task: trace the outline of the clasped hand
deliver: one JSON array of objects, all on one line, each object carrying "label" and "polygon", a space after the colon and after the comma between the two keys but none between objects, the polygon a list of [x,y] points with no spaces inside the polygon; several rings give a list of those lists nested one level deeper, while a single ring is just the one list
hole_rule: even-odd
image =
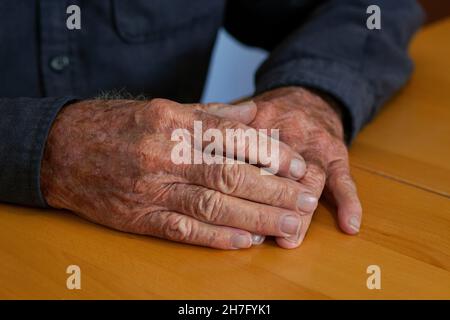
[{"label": "clasped hand", "polygon": [[[41,188],[47,202],[51,207],[68,209],[89,220],[121,231],[154,236],[186,243],[224,249],[240,249],[263,243],[265,236],[273,236],[281,248],[297,248],[304,238],[321,195],[324,191],[336,204],[338,224],[345,233],[354,234],[358,232],[361,220],[361,207],[349,169],[347,150],[343,140],[342,124],[337,108],[310,90],[297,87],[272,90],[238,105],[208,104],[182,104],[162,99],[147,101],[113,100],[91,100],[78,102],[67,106],[60,112],[49,134],[41,169]],[[175,143],[171,138],[174,129],[183,128],[192,133],[194,121],[201,121],[204,130],[214,128],[226,134],[226,129],[280,129],[277,175],[262,175],[258,166],[264,166],[253,158],[248,140],[237,141],[247,160],[254,160],[253,165],[247,161],[230,163],[225,160],[221,163],[175,164],[170,158]],[[273,137],[263,136],[269,142]],[[225,138],[223,151],[228,142]]]}]

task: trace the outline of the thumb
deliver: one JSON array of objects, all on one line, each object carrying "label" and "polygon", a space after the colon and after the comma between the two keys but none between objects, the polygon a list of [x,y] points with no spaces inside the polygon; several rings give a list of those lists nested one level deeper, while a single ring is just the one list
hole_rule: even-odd
[{"label": "thumb", "polygon": [[253,121],[256,115],[257,111],[257,107],[255,103],[251,100],[234,105],[215,103],[204,104],[203,111],[216,116],[240,122],[244,124],[248,124]]}]

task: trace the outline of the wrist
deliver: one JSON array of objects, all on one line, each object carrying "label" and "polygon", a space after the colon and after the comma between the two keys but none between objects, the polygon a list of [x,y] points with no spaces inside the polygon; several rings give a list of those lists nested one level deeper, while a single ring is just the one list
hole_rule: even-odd
[{"label": "wrist", "polygon": [[343,118],[343,116],[344,110],[343,112],[343,107],[333,96],[326,92],[315,88],[309,88],[303,87],[303,89],[308,91],[313,94],[321,98],[337,115],[342,122]]},{"label": "wrist", "polygon": [[351,121],[350,115],[347,109],[339,100],[329,93],[325,91],[316,88],[306,87],[300,87],[323,100],[328,107],[332,109],[335,114],[336,114],[342,128],[343,134],[343,141],[347,141],[349,129],[351,126],[350,120]]}]

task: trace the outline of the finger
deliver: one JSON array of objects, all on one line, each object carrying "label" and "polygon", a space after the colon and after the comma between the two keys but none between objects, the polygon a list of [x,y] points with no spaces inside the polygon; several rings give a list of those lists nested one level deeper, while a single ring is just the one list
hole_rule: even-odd
[{"label": "finger", "polygon": [[225,118],[247,124],[251,123],[254,119],[257,112],[257,108],[256,104],[252,101],[247,101],[234,105],[218,103],[196,104],[189,105],[197,110],[201,110],[213,115],[223,118]]},{"label": "finger", "polygon": [[173,169],[186,180],[193,184],[200,185],[210,189],[215,190],[228,195],[272,206],[296,211],[300,214],[309,214],[313,212],[317,206],[318,199],[308,187],[301,183],[277,176],[265,175],[261,175],[260,171],[257,167],[243,163],[238,163],[234,164],[222,164],[208,165],[204,164],[194,165],[177,166]]},{"label": "finger", "polygon": [[339,160],[332,163],[329,168],[329,176],[327,182],[327,189],[331,192],[337,207],[337,215],[340,228],[347,234],[356,234],[359,232],[362,215],[362,209],[355,185],[351,177],[349,168],[348,161],[344,160]]},{"label": "finger", "polygon": [[293,249],[299,247],[303,241],[306,235],[310,225],[313,215],[307,215],[305,216],[301,216],[301,225],[298,237],[279,237],[275,238],[277,244],[282,248],[289,249]]},{"label": "finger", "polygon": [[[238,121],[217,117],[202,111],[207,107],[200,105],[190,105],[198,112],[189,114],[184,114],[179,123],[180,127],[186,128],[191,135],[190,140],[194,148],[201,149],[205,152],[211,152],[206,148],[213,146],[215,153],[221,154],[226,157],[269,168],[271,173],[297,180],[303,176],[306,169],[306,165],[302,156],[286,144],[268,135],[267,130],[263,131],[252,128]],[[276,136],[276,132],[272,132],[273,136]],[[222,143],[217,142],[218,138]],[[242,107],[234,107],[239,109]],[[199,144],[197,140],[201,140]]]},{"label": "finger", "polygon": [[245,163],[225,164],[193,164],[189,161],[178,162],[172,154],[174,150],[175,142],[169,143],[153,139],[141,139],[131,147],[135,156],[133,160],[144,174],[149,173],[149,180],[153,176],[156,168],[161,174],[160,179],[170,182],[175,178],[181,183],[188,183],[202,186],[222,193],[260,203],[296,211],[300,214],[309,214],[317,207],[318,198],[313,197],[310,190],[305,186],[290,179],[269,175],[261,175],[259,168]]},{"label": "finger", "polygon": [[[308,166],[307,171],[303,179],[299,180],[303,184],[311,191],[312,195],[318,199],[322,193],[326,182],[326,175],[325,171],[319,161],[312,161]],[[301,226],[300,231],[297,237],[282,237],[276,238],[276,242],[280,247],[288,249],[292,249],[298,247],[303,241],[306,235],[310,225],[312,218],[312,214],[301,216]]]},{"label": "finger", "polygon": [[[290,147],[240,122],[214,116],[203,111],[207,107],[200,105],[182,105],[175,102],[163,99],[153,99],[135,114],[135,121],[141,126],[150,132],[170,136],[172,141],[182,140],[181,143],[185,143],[185,137],[187,133],[189,145],[193,144],[196,149],[200,148],[206,156],[205,148],[209,148],[209,155],[205,158],[212,159],[214,155],[226,156],[229,152],[233,159],[244,160],[251,164],[255,164],[265,167],[270,167],[274,173],[294,179],[298,179],[304,175],[306,166],[302,157]],[[205,135],[209,135],[209,139],[204,139]],[[228,133],[231,128],[233,133]],[[200,130],[196,130],[198,124]],[[218,137],[213,136],[218,133]],[[220,142],[215,141],[220,138]]]},{"label": "finger", "polygon": [[228,226],[248,231],[254,234],[289,237],[296,237],[299,232],[300,226],[300,216],[295,212],[279,208],[253,202],[226,195],[216,191],[199,186],[186,184],[172,184],[169,189],[165,191],[166,195],[165,207],[169,210],[182,213],[209,224]]},{"label": "finger", "polygon": [[191,217],[180,214],[176,212],[166,211],[159,211],[161,212],[152,213],[146,216],[144,233],[146,234],[173,241],[202,246],[220,249],[242,249],[251,247],[252,243],[252,234],[245,231],[227,227],[211,225],[197,220]]},{"label": "finger", "polygon": [[321,195],[325,186],[326,180],[326,172],[324,168],[320,163],[315,161],[310,161],[307,166],[307,171],[305,175],[299,182],[307,187],[316,198],[320,198]]}]

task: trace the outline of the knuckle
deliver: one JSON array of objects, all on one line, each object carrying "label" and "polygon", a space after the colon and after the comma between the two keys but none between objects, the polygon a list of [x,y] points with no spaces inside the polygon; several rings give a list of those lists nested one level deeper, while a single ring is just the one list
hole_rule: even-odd
[{"label": "knuckle", "polygon": [[196,211],[200,218],[209,222],[219,222],[221,216],[223,205],[223,199],[222,195],[218,192],[213,190],[202,191],[202,195],[198,199]]},{"label": "knuckle", "polygon": [[304,192],[305,186],[301,185],[297,182],[294,182],[288,181],[287,184],[282,187],[278,188],[280,191],[278,200],[282,203],[288,204],[292,204],[293,209],[297,206],[296,201],[296,200],[301,193]]},{"label": "knuckle", "polygon": [[340,181],[345,187],[346,192],[347,194],[351,194],[356,193],[356,186],[350,174],[345,174],[339,177]]},{"label": "knuckle", "polygon": [[245,176],[242,169],[240,165],[236,164],[223,164],[218,166],[218,169],[216,173],[215,181],[217,181],[217,189],[221,192],[227,194],[232,194],[242,186]]},{"label": "knuckle", "polygon": [[149,101],[149,107],[153,109],[152,110],[156,112],[160,111],[164,111],[167,107],[171,105],[173,103],[169,100],[160,98],[155,98]]},{"label": "knuckle", "polygon": [[236,148],[243,136],[247,133],[247,127],[239,122],[227,119],[208,116],[209,117],[203,120],[203,121],[207,128],[214,128],[220,130],[224,135],[224,141],[228,148],[232,147],[232,146]]},{"label": "knuckle", "polygon": [[339,158],[330,162],[328,166],[328,171],[334,174],[340,174],[347,173],[349,170],[348,165],[345,159],[341,158]]},{"label": "knuckle", "polygon": [[214,230],[208,234],[208,235],[205,240],[206,241],[206,245],[209,246],[213,247],[217,242],[217,239],[219,239],[220,235],[218,231]]},{"label": "knuckle", "polygon": [[265,233],[268,228],[270,227],[271,221],[269,214],[265,212],[260,212],[258,213],[257,214],[254,223],[254,227],[256,231],[257,232],[261,233]]},{"label": "knuckle", "polygon": [[160,98],[156,98],[151,100],[148,104],[147,115],[147,119],[152,127],[153,126],[157,128],[161,127],[161,119],[170,119],[175,118],[177,112],[174,107],[177,104],[172,101]]},{"label": "knuckle", "polygon": [[194,226],[192,221],[187,219],[186,217],[174,215],[169,215],[166,220],[163,226],[163,234],[170,239],[182,242],[191,240],[194,234]]},{"label": "knuckle", "polygon": [[168,100],[158,98],[150,101],[148,105],[149,109],[154,118],[159,118],[165,115],[165,112],[167,112],[168,107],[170,104]]},{"label": "knuckle", "polygon": [[217,125],[219,129],[234,129],[234,130],[238,129],[242,129],[244,127],[238,122],[226,119],[219,119]]},{"label": "knuckle", "polygon": [[[289,183],[292,181],[282,181],[284,182],[276,181],[278,182],[273,181],[272,185],[275,186],[271,190],[270,194],[268,196],[270,200],[270,204],[274,204],[274,205],[286,207],[290,204],[292,199],[295,199],[295,196],[300,192],[298,187],[293,185],[298,182]],[[281,179],[276,179],[279,180]]]},{"label": "knuckle", "polygon": [[314,181],[316,186],[322,191],[323,188],[325,184],[326,180],[326,174],[325,176],[324,172],[321,172],[319,173],[313,177],[313,181]]},{"label": "knuckle", "polygon": [[305,185],[308,187],[318,196],[320,195],[324,186],[326,181],[326,177],[324,171],[319,166],[315,165],[312,165],[308,167],[307,176],[304,180]]},{"label": "knuckle", "polygon": [[202,121],[202,124],[204,128],[213,128],[220,129],[220,127],[221,119],[208,113],[201,110],[195,109],[193,112],[194,118],[199,121]]},{"label": "knuckle", "polygon": [[286,200],[287,195],[288,197],[288,191],[286,187],[282,186],[281,186],[275,190],[271,197],[274,202],[279,203],[284,203]]},{"label": "knuckle", "polygon": [[324,180],[323,175],[311,175],[310,180],[311,185],[316,187],[315,188],[315,189],[319,189],[324,183]]},{"label": "knuckle", "polygon": [[333,161],[332,161],[329,166],[329,178],[330,182],[334,184],[339,183],[343,183],[346,185],[350,186],[354,184],[352,178],[350,174],[350,170],[346,159],[338,159]]}]

